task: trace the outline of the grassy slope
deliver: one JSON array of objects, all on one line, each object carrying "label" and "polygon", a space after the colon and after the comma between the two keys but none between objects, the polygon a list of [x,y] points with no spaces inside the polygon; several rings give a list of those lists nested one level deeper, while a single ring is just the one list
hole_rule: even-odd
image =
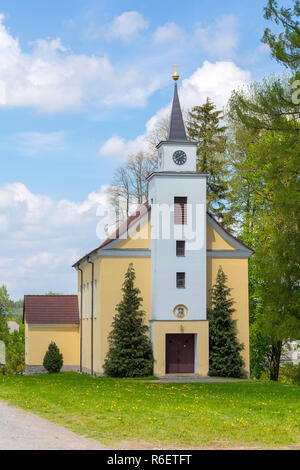
[{"label": "grassy slope", "polygon": [[295,444],[300,444],[300,387],[267,382],[205,383],[176,384],[154,383],[105,378],[94,378],[74,373],[61,373],[56,375],[50,375],[7,377],[0,376],[0,398],[69,428],[78,433],[97,439],[103,443],[116,443],[121,440],[139,440],[185,446],[220,445],[232,445],[243,444],[273,447]]}]

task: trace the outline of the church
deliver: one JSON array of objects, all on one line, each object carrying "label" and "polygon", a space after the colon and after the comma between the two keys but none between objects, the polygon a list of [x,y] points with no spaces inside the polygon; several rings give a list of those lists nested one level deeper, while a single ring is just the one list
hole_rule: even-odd
[{"label": "church", "polygon": [[[63,307],[59,320],[51,321],[51,312],[46,322],[40,322],[38,313],[30,323],[30,314],[26,315],[26,301],[24,309],[24,318],[26,329],[26,365],[32,370],[38,367],[51,339],[57,343],[63,353],[68,350],[68,360],[65,366],[94,375],[102,375],[104,362],[108,349],[108,336],[111,330],[116,305],[120,302],[122,295],[121,289],[129,264],[133,263],[136,275],[135,285],[140,289],[143,300],[142,308],[147,322],[154,355],[154,375],[160,377],[170,374],[197,376],[207,376],[209,368],[209,323],[207,317],[207,302],[209,291],[215,283],[218,269],[222,267],[233,297],[238,341],[244,344],[243,355],[246,373],[250,374],[249,355],[248,260],[253,251],[221,226],[218,222],[206,209],[206,175],[196,172],[197,156],[197,143],[187,140],[177,89],[178,74],[174,72],[174,93],[168,139],[157,144],[158,160],[158,169],[148,176],[149,200],[124,222],[98,247],[84,256],[74,264],[78,278],[78,313],[73,315],[71,324],[63,318]],[[32,342],[38,342],[38,348],[34,348]],[[55,333],[58,327],[60,336]]]}]

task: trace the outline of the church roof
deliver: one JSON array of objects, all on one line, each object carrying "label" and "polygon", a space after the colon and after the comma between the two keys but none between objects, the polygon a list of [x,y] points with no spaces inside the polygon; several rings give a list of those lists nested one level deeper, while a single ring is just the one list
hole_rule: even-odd
[{"label": "church roof", "polygon": [[177,84],[175,81],[174,91],[174,95],[171,114],[168,141],[187,141],[186,133],[183,120],[182,113],[179,100],[177,88]]}]

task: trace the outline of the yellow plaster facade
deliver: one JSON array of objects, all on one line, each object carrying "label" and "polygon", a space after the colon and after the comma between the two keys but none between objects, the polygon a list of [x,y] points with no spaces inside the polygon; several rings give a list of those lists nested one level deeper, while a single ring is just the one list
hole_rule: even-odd
[{"label": "yellow plaster facade", "polygon": [[[94,279],[97,287],[95,293],[95,309],[93,321],[93,373],[103,375],[103,365],[108,349],[108,338],[116,308],[122,297],[121,289],[128,266],[132,261],[136,274],[136,286],[140,288],[143,301],[142,307],[145,312],[145,318],[152,336],[155,362],[154,369],[154,374],[158,376],[164,376],[166,372],[165,361],[165,338],[167,333],[178,333],[183,332],[196,335],[197,341],[196,366],[195,373],[201,375],[207,375],[209,366],[208,357],[208,321],[191,321],[187,319],[175,321],[151,321],[151,255],[142,256],[131,251],[127,257],[127,250],[150,250],[150,223],[148,217],[139,228],[139,233],[130,239],[121,240],[110,249],[97,256],[94,260]],[[207,293],[215,282],[218,269],[221,265],[228,278],[228,285],[232,290],[231,294],[235,302],[234,306],[236,310],[233,317],[236,321],[238,340],[245,345],[242,353],[245,363],[245,368],[249,373],[249,335],[248,302],[248,257],[229,257],[236,249],[226,236],[222,237],[222,232],[214,227],[207,221],[207,249],[211,253],[207,258]],[[82,332],[82,367],[84,371],[90,371],[92,354],[91,341],[92,334],[91,305],[91,297],[92,265],[84,262],[79,266],[82,270],[83,304],[81,324]],[[81,274],[78,270],[78,297],[80,306],[81,280]],[[87,305],[86,285],[89,284],[89,309]]]},{"label": "yellow plaster facade", "polygon": [[26,366],[42,366],[44,357],[49,345],[53,341],[56,343],[63,355],[64,366],[78,366],[79,362],[79,326],[71,325],[36,325],[25,323],[25,336],[26,340],[25,355],[25,360]]}]

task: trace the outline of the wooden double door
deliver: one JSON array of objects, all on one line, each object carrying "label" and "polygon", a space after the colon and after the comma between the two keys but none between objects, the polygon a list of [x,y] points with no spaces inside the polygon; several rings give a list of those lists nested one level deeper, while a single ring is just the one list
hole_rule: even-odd
[{"label": "wooden double door", "polygon": [[195,373],[195,366],[194,362],[195,358],[195,334],[166,334],[166,373]]}]

